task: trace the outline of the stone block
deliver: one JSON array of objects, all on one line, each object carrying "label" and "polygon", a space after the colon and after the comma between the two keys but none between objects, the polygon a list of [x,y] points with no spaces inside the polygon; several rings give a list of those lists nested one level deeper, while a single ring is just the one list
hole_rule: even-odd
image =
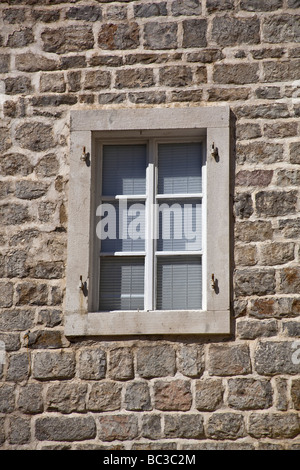
[{"label": "stone block", "polygon": [[212,32],[212,38],[219,46],[235,46],[241,44],[258,44],[260,41],[260,22],[258,17],[239,18],[227,15],[223,16],[217,16],[213,19]]},{"label": "stone block", "polygon": [[250,217],[253,213],[253,203],[251,194],[247,193],[240,193],[235,196],[234,203],[234,210],[235,216],[240,218],[241,219],[246,219]]},{"label": "stone block", "polygon": [[16,305],[46,305],[48,300],[48,286],[45,284],[37,284],[33,282],[29,281],[17,285],[16,289],[17,295],[17,300]]},{"label": "stone block", "polygon": [[210,375],[225,376],[242,375],[251,373],[251,363],[249,349],[246,344],[211,344],[209,350],[209,358],[208,371]]},{"label": "stone block", "polygon": [[222,406],[223,402],[223,397],[224,389],[221,379],[205,379],[201,380],[197,380],[195,383],[195,406],[197,410],[202,411],[214,411]]},{"label": "stone block", "polygon": [[295,256],[294,252],[295,248],[293,243],[287,243],[273,242],[263,245],[261,248],[261,264],[270,266],[275,265],[284,264],[288,262],[293,260]]},{"label": "stone block", "polygon": [[70,379],[74,377],[75,373],[75,358],[73,352],[69,351],[59,351],[55,352],[43,351],[35,352],[33,354],[33,377],[39,380]]},{"label": "stone block", "polygon": [[122,441],[135,439],[138,435],[138,421],[136,416],[131,414],[117,414],[113,415],[103,415],[98,418],[99,424],[99,438],[104,441],[109,441],[120,440]]},{"label": "stone block", "polygon": [[73,25],[62,27],[49,29],[48,27],[41,33],[41,37],[43,45],[43,50],[46,52],[50,52],[58,54],[62,54],[70,52],[77,52],[85,50],[92,49],[94,45],[94,38],[92,28],[91,26],[81,25]]},{"label": "stone block", "polygon": [[250,414],[249,421],[249,434],[257,439],[270,438],[274,439],[294,438],[299,434],[300,430],[300,423],[298,414],[289,412],[287,413],[254,413]]},{"label": "stone block", "polygon": [[184,16],[195,16],[201,15],[202,10],[202,6],[200,1],[198,0],[186,0],[183,2],[180,0],[174,0],[171,5],[171,11],[173,15],[175,17],[183,15]]},{"label": "stone block", "polygon": [[269,16],[264,19],[262,31],[263,33],[263,39],[267,42],[272,43],[299,42],[300,40],[300,19],[299,15],[292,15],[285,13],[280,15],[276,15]]},{"label": "stone block", "polygon": [[133,357],[131,349],[124,347],[116,348],[111,349],[109,353],[108,368],[108,375],[111,379],[118,380],[128,380],[133,378],[134,374]]},{"label": "stone block", "polygon": [[262,220],[252,221],[247,220],[245,221],[237,221],[235,225],[235,240],[243,242],[254,242],[271,240],[273,235],[272,225],[270,221],[266,221]]},{"label": "stone block", "polygon": [[99,7],[95,5],[81,5],[77,7],[70,7],[66,12],[66,18],[72,20],[86,21],[90,22],[101,21],[102,17],[102,9]]},{"label": "stone block", "polygon": [[176,23],[172,22],[167,23],[153,22],[147,22],[144,27],[144,48],[148,49],[159,50],[163,50],[172,49],[177,47],[177,31],[178,27]]},{"label": "stone block", "polygon": [[234,9],[234,0],[221,0],[223,1],[217,0],[206,0],[206,8],[209,14],[217,11],[223,11],[230,10]]},{"label": "stone block", "polygon": [[126,409],[132,411],[148,411],[152,409],[150,394],[149,388],[147,382],[134,381],[136,382],[131,382],[127,384],[125,392],[125,396],[124,400]]},{"label": "stone block", "polygon": [[31,438],[30,418],[24,418],[16,416],[12,416],[9,420],[8,440],[10,444],[19,445],[23,445],[29,442]]},{"label": "stone block", "polygon": [[269,408],[272,404],[272,398],[273,392],[271,384],[269,380],[261,380],[249,378],[237,378],[235,379],[229,379],[228,384],[228,403],[230,407],[241,410],[249,410]]},{"label": "stone block", "polygon": [[144,88],[151,87],[154,83],[154,77],[152,69],[146,68],[148,69],[122,69],[117,71],[116,75],[115,86],[117,89],[128,88]]},{"label": "stone block", "polygon": [[164,417],[164,432],[165,438],[172,439],[172,438],[191,439],[204,439],[204,428],[203,419],[202,415],[198,414],[183,414],[166,414]]},{"label": "stone block", "polygon": [[15,65],[17,70],[27,72],[48,71],[52,71],[58,69],[58,63],[55,59],[43,56],[44,55],[38,55],[31,52],[27,52],[25,53],[21,53],[15,56]]},{"label": "stone block", "polygon": [[46,409],[49,411],[56,411],[62,413],[82,412],[86,411],[86,407],[85,403],[87,391],[87,385],[80,383],[57,383],[59,384],[50,385],[47,391],[46,398]]},{"label": "stone block", "polygon": [[258,65],[254,64],[238,63],[239,64],[233,63],[235,64],[218,64],[214,65],[213,80],[215,83],[226,84],[233,84],[240,85],[252,83],[256,83],[258,80]]},{"label": "stone block", "polygon": [[40,77],[40,92],[43,93],[51,92],[56,93],[61,93],[65,92],[66,88],[66,86],[63,73],[43,73]]},{"label": "stone block", "polygon": [[0,127],[0,152],[4,152],[6,151],[11,147],[12,143],[11,141],[9,129],[6,127]]},{"label": "stone block", "polygon": [[40,441],[65,441],[69,442],[86,440],[95,438],[96,434],[96,425],[93,417],[89,416],[78,417],[54,416],[46,416],[37,419],[35,425],[35,436]]},{"label": "stone block", "polygon": [[125,23],[115,24],[111,23],[102,25],[98,37],[98,44],[101,49],[110,50],[123,50],[134,49],[138,48],[139,44],[139,37],[140,33],[138,24],[135,22]]},{"label": "stone block", "polygon": [[116,382],[110,381],[100,381],[102,382],[92,384],[87,403],[87,409],[91,411],[98,411],[102,412],[119,410],[121,407],[121,401],[122,385]]},{"label": "stone block", "polygon": [[242,297],[255,295],[260,296],[266,295],[270,295],[275,293],[276,286],[275,277],[275,271],[273,270],[246,269],[236,270],[234,277],[235,287],[235,293],[236,297]]},{"label": "stone block", "polygon": [[41,151],[48,150],[56,145],[55,144],[52,127],[51,125],[40,122],[26,122],[18,126],[16,130],[16,139],[21,147],[27,149],[34,151]]},{"label": "stone block", "polygon": [[10,55],[8,54],[0,54],[0,73],[5,73],[9,72],[10,62]]},{"label": "stone block", "polygon": [[252,320],[247,319],[247,320],[240,319],[237,323],[236,327],[237,329],[237,335],[240,339],[253,340],[257,338],[264,337],[270,337],[278,335],[278,329],[276,320]]},{"label": "stone block", "polygon": [[149,3],[134,5],[134,16],[138,18],[146,18],[156,16],[167,16],[167,6],[166,2],[163,2],[159,3]]},{"label": "stone block", "polygon": [[181,87],[191,85],[193,80],[192,72],[190,67],[184,66],[164,66],[159,71],[159,81],[160,85],[172,87]]},{"label": "stone block", "polygon": [[177,361],[178,371],[184,375],[191,377],[199,377],[203,373],[204,369],[204,347],[194,344],[182,344],[178,350],[177,355]]},{"label": "stone block", "polygon": [[141,435],[142,437],[147,438],[153,440],[162,438],[162,425],[161,421],[162,419],[160,414],[154,414],[150,413],[152,414],[142,414]]},{"label": "stone block", "polygon": [[295,410],[300,410],[300,379],[294,379],[293,381],[292,379],[291,390],[291,397],[293,404]]},{"label": "stone block", "polygon": [[8,95],[22,94],[26,95],[31,94],[33,90],[30,77],[25,76],[15,76],[17,77],[12,77],[4,79],[5,87],[5,93]]},{"label": "stone block", "polygon": [[255,200],[256,206],[256,211],[259,217],[263,216],[266,217],[274,217],[288,215],[292,214],[296,212],[297,196],[296,191],[261,191],[256,194]]},{"label": "stone block", "polygon": [[22,176],[26,176],[33,172],[33,167],[29,160],[27,156],[19,153],[10,153],[6,154],[0,156],[0,171],[3,176],[15,176],[19,175]]},{"label": "stone block", "polygon": [[28,208],[24,205],[12,203],[7,204],[1,204],[0,221],[1,225],[17,225],[22,224],[30,220],[30,217],[28,213]]},{"label": "stone block", "polygon": [[255,369],[259,375],[267,375],[290,374],[290,375],[299,374],[300,370],[300,364],[295,363],[298,361],[293,361],[293,354],[295,351],[292,346],[294,342],[290,341],[260,341],[255,351]]},{"label": "stone block", "polygon": [[16,197],[20,199],[26,199],[30,200],[39,198],[44,195],[47,191],[48,187],[47,183],[40,181],[22,180],[16,182],[16,186],[15,193]]},{"label": "stone block", "polygon": [[295,164],[299,164],[300,162],[300,143],[298,142],[294,142],[289,145],[290,157],[290,162]]},{"label": "stone block", "polygon": [[17,30],[16,30],[12,33],[8,35],[6,46],[12,48],[21,48],[33,43],[34,41],[34,36],[32,31],[31,28],[25,27],[25,28]]},{"label": "stone block", "polygon": [[208,438],[220,440],[231,439],[237,439],[245,436],[245,430],[244,419],[243,415],[236,413],[229,413],[231,412],[223,413],[219,412],[211,415],[208,421],[206,428],[206,434]]},{"label": "stone block", "polygon": [[[0,306],[1,308],[10,307],[13,305],[13,284],[9,282],[0,282]],[[0,322],[1,324],[1,319]]]},{"label": "stone block", "polygon": [[5,414],[10,413],[15,410],[15,386],[13,385],[3,383],[1,384],[0,385],[0,412]]},{"label": "stone block", "polygon": [[80,379],[93,380],[98,380],[105,377],[106,369],[106,355],[104,351],[99,348],[94,349],[82,349],[80,352],[78,365],[79,375]]},{"label": "stone block", "polygon": [[206,47],[207,43],[206,35],[207,33],[207,23],[206,19],[190,19],[182,21],[183,29],[183,38],[182,47],[186,48],[201,47]]},{"label": "stone block", "polygon": [[90,90],[97,91],[102,89],[109,88],[111,81],[111,76],[110,72],[101,70],[95,70],[91,71],[87,71],[85,77],[83,85],[84,90]]},{"label": "stone block", "polygon": [[29,383],[20,388],[18,398],[17,405],[17,409],[26,414],[37,414],[43,412],[44,406],[43,407],[42,385],[34,383]]},{"label": "stone block", "polygon": [[258,11],[273,11],[278,9],[282,7],[283,0],[242,0],[240,6],[242,10],[257,12]]},{"label": "stone block", "polygon": [[155,408],[160,410],[167,411],[188,411],[191,407],[192,402],[191,385],[189,381],[180,380],[166,381],[160,380],[154,383],[154,394]]},{"label": "stone block", "polygon": [[155,345],[153,346],[146,346],[138,348],[137,353],[137,372],[141,377],[146,378],[169,376],[175,375],[175,352],[172,346],[166,345]]}]

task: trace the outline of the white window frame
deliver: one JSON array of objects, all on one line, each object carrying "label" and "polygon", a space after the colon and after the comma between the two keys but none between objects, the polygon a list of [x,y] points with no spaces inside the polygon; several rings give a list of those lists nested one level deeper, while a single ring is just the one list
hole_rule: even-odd
[{"label": "white window frame", "polygon": [[[70,175],[69,179],[68,242],[66,276],[65,321],[65,335],[70,336],[108,336],[168,334],[230,334],[230,127],[230,109],[226,106],[211,107],[114,109],[78,111],[71,111]],[[141,311],[127,311],[101,312],[95,311],[95,302],[93,293],[98,289],[98,277],[95,262],[95,232],[97,195],[97,172],[97,142],[118,139],[153,139],[168,138],[173,141],[175,135],[183,140],[191,138],[204,139],[206,151],[206,163],[203,177],[205,201],[203,211],[206,228],[203,241],[203,310]],[[147,172],[155,172],[155,165],[148,165]],[[152,289],[145,293],[145,295],[153,295]],[[211,149],[217,149],[217,154]]]}]

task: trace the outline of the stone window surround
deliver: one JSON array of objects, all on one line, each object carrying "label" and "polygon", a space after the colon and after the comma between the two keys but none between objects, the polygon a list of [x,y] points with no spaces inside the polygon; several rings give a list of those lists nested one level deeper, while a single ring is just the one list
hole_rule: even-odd
[{"label": "stone window surround", "polygon": [[[231,282],[230,261],[230,110],[228,106],[212,106],[213,107],[116,109],[77,111],[71,111],[70,175],[69,182],[68,239],[66,278],[65,323],[65,336],[111,336],[165,334],[230,334],[230,286]],[[145,136],[170,135],[183,136],[198,135],[205,136],[207,152],[206,171],[207,200],[206,217],[207,221],[206,240],[207,259],[204,268],[206,272],[206,283],[204,290],[206,309],[199,311],[159,311],[99,312],[91,311],[88,291],[93,289],[93,266],[92,260],[93,226],[90,215],[94,213],[93,200],[93,188],[95,184],[93,170],[93,160],[95,156],[95,139],[130,136],[136,137],[141,135]],[[213,146],[218,149],[218,158],[213,157],[210,150]],[[212,273],[217,283],[214,290],[211,285]],[[83,151],[88,157],[87,162],[82,159]],[[80,288],[82,278],[85,288]]]}]

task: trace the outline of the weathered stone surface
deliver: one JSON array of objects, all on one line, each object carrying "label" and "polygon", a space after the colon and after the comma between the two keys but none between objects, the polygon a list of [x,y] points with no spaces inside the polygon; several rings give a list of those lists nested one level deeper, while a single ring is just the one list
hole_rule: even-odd
[{"label": "weathered stone surface", "polygon": [[273,170],[240,170],[236,175],[236,179],[235,181],[236,185],[245,186],[268,186],[271,182],[273,174]]},{"label": "weathered stone surface", "polygon": [[186,0],[183,2],[179,0],[174,0],[171,5],[171,11],[174,16],[178,16],[185,15],[183,16],[201,15],[201,2],[198,0]]},{"label": "weathered stone surface", "polygon": [[48,296],[48,289],[46,284],[37,284],[33,282],[29,281],[28,282],[24,282],[18,285],[16,289],[17,295],[18,296],[16,305],[43,305],[47,304]]},{"label": "weathered stone surface", "polygon": [[280,89],[279,87],[271,86],[268,86],[264,87],[260,87],[255,90],[255,95],[256,93],[257,98],[262,99],[271,99],[269,100],[279,99],[280,97]]},{"label": "weathered stone surface", "polygon": [[136,415],[120,414],[114,415],[107,415],[99,417],[99,438],[104,441],[108,441],[119,440],[123,441],[126,440],[130,440],[136,438],[138,434],[138,423]]},{"label": "weathered stone surface", "polygon": [[230,10],[234,8],[234,0],[221,0],[223,1],[215,0],[206,0],[206,8],[209,13],[211,13],[217,11]]},{"label": "weathered stone surface", "polygon": [[75,361],[74,354],[70,351],[50,352],[46,351],[33,352],[33,377],[40,380],[67,379],[74,377],[75,373]]},{"label": "weathered stone surface", "polygon": [[162,436],[162,425],[161,423],[162,419],[160,414],[154,414],[150,413],[152,414],[143,414],[142,419],[141,436],[145,438],[152,439],[160,439]]},{"label": "weathered stone surface", "polygon": [[278,329],[276,320],[254,320],[252,321],[248,319],[246,320],[241,319],[237,323],[237,334],[240,339],[246,339],[253,340],[260,337],[270,337],[278,335]]},{"label": "weathered stone surface", "polygon": [[98,44],[101,49],[113,50],[136,49],[139,45],[139,28],[138,24],[134,22],[127,23],[115,24],[111,23],[102,25],[98,37]]},{"label": "weathered stone surface", "polygon": [[300,364],[295,363],[298,361],[293,361],[293,354],[295,350],[292,346],[294,342],[288,341],[262,341],[258,343],[255,353],[255,368],[258,373],[262,375],[291,374],[297,374],[300,370]]},{"label": "weathered stone surface", "polygon": [[278,186],[296,186],[298,187],[300,183],[300,171],[298,170],[280,170],[282,171],[278,171],[277,178],[277,182]]},{"label": "weathered stone surface", "polygon": [[55,417],[49,416],[51,417],[44,417],[36,419],[35,428],[35,435],[37,439],[41,441],[45,440],[56,441],[79,441],[96,438],[96,425],[94,420],[91,416],[85,417],[62,417],[64,416]]},{"label": "weathered stone surface", "polygon": [[177,48],[177,24],[172,22],[168,23],[149,22],[145,24],[144,31],[144,47],[150,49],[154,50],[159,49],[163,50]]},{"label": "weathered stone surface", "polygon": [[0,73],[5,73],[9,71],[10,61],[10,55],[8,54],[0,54]]},{"label": "weathered stone surface", "polygon": [[6,307],[11,307],[13,303],[13,284],[8,282],[1,282],[0,285],[0,306],[1,308]]},{"label": "weathered stone surface", "polygon": [[184,66],[168,66],[162,67],[159,71],[159,82],[161,85],[173,87],[180,87],[190,85],[192,82],[192,72],[190,67]]},{"label": "weathered stone surface", "polygon": [[164,418],[165,425],[164,428],[164,433],[166,438],[200,439],[204,438],[204,432],[203,417],[199,414],[175,414],[171,415],[167,414]]},{"label": "weathered stone surface", "polygon": [[124,347],[116,348],[111,349],[109,353],[108,368],[108,374],[111,379],[120,380],[125,380],[132,379],[134,376],[133,357],[131,349]]},{"label": "weathered stone surface", "polygon": [[256,209],[258,216],[273,217],[287,215],[295,213],[296,209],[297,197],[297,193],[294,191],[268,191],[261,191],[256,194]]},{"label": "weathered stone surface", "polygon": [[240,218],[241,219],[246,219],[250,217],[252,215],[253,211],[253,203],[251,194],[247,193],[240,193],[235,196],[234,206],[234,210],[235,216]]},{"label": "weathered stone surface", "polygon": [[18,225],[26,222],[30,220],[30,217],[28,213],[28,209],[26,206],[19,204],[14,204],[9,203],[11,204],[2,204],[1,206],[0,217],[0,223],[3,225]]},{"label": "weathered stone surface", "polygon": [[290,162],[295,164],[299,164],[300,162],[300,143],[298,142],[294,142],[289,145],[290,154]]},{"label": "weathered stone surface", "polygon": [[222,49],[218,48],[210,48],[206,49],[200,50],[196,52],[192,52],[187,54],[187,61],[190,62],[194,62],[211,63],[216,62],[224,58],[223,54]]},{"label": "weathered stone surface", "polygon": [[16,153],[8,153],[10,154],[0,155],[0,171],[3,176],[14,176],[18,175],[22,176],[26,176],[32,172],[33,167],[29,160],[27,156],[22,154]]},{"label": "weathered stone surface", "polygon": [[0,419],[0,444],[3,444],[5,441],[5,433],[4,429],[5,423],[5,419],[6,418],[2,417]]},{"label": "weathered stone surface", "polygon": [[121,409],[121,401],[122,385],[116,382],[108,381],[103,381],[98,383],[92,384],[88,399],[87,405],[87,409],[93,411],[102,411],[100,412],[109,411],[113,411]]},{"label": "weathered stone surface", "polygon": [[169,382],[160,380],[154,383],[154,392],[155,408],[166,411],[186,411],[190,409],[192,402],[192,397],[190,385],[190,381],[178,380],[174,380]]},{"label": "weathered stone surface", "polygon": [[235,225],[235,240],[243,242],[254,242],[270,240],[272,239],[273,232],[271,222],[269,221],[258,220],[256,221],[249,221],[237,221]]},{"label": "weathered stone surface", "polygon": [[0,319],[0,329],[3,331],[23,331],[28,329],[32,327],[34,323],[34,311],[29,309],[23,310],[22,308],[17,310],[5,310],[1,312]]},{"label": "weathered stone surface", "polygon": [[29,362],[29,358],[27,353],[15,353],[10,355],[8,363],[8,366],[6,378],[8,381],[19,382],[28,379],[30,366]]},{"label": "weathered stone surface", "polygon": [[[60,67],[62,70],[76,68],[85,68],[86,66],[86,57],[83,55],[74,55],[70,56],[64,56],[60,57]],[[94,64],[89,64],[92,65]]]},{"label": "weathered stone surface", "polygon": [[44,183],[45,182],[37,181],[24,180],[22,181],[18,181],[16,184],[15,194],[17,198],[22,199],[28,199],[30,200],[39,198],[45,194],[48,188],[48,184]]},{"label": "weathered stone surface", "polygon": [[241,87],[237,88],[233,87],[229,88],[219,88],[216,87],[208,89],[208,100],[211,101],[229,101],[244,100],[248,99],[249,96],[251,92],[250,88],[246,87]]},{"label": "weathered stone surface", "polygon": [[4,152],[8,150],[11,147],[12,143],[11,141],[9,129],[5,127],[0,127],[0,152]]},{"label": "weathered stone surface", "polygon": [[246,344],[241,344],[237,345],[233,344],[211,344],[209,350],[209,358],[208,371],[210,375],[224,376],[237,375],[241,375],[251,373],[251,365],[249,349]]},{"label": "weathered stone surface", "polygon": [[160,104],[165,102],[166,100],[166,93],[164,92],[150,92],[146,91],[148,92],[130,93],[128,95],[129,101],[136,104]]},{"label": "weathered stone surface", "polygon": [[216,16],[213,21],[212,32],[212,39],[217,42],[218,45],[225,46],[234,46],[238,44],[256,44],[260,42],[260,20],[256,17],[239,18],[227,15],[225,16]]},{"label": "weathered stone surface", "polygon": [[60,10],[43,10],[35,9],[31,11],[31,13],[32,19],[37,22],[40,21],[45,23],[49,23],[54,22],[59,20],[60,16]]},{"label": "weathered stone surface", "polygon": [[77,25],[72,25],[59,28],[51,29],[46,29],[41,33],[41,37],[43,42],[43,50],[46,52],[52,52],[57,54],[61,54],[71,52],[76,52],[84,50],[92,49],[94,45],[94,38],[92,28],[89,26],[82,25],[78,26]]},{"label": "weathered stone surface", "polygon": [[192,377],[199,377],[203,373],[204,369],[204,347],[194,344],[183,344],[179,349],[177,353],[177,363],[178,371],[187,376]]},{"label": "weathered stone surface", "polygon": [[131,382],[126,386],[125,397],[125,409],[132,411],[142,411],[151,410],[152,408],[149,388],[147,382],[139,382]]},{"label": "weathered stone surface", "polygon": [[143,88],[153,86],[154,82],[153,70],[148,68],[146,69],[124,69],[117,71],[115,85],[115,87],[119,89],[124,88]]},{"label": "weathered stone surface", "polygon": [[21,445],[27,443],[31,439],[30,418],[24,418],[16,416],[12,416],[14,417],[10,417],[9,423],[9,427],[8,438],[10,444]]},{"label": "weathered stone surface", "polygon": [[13,32],[14,33],[8,35],[6,46],[12,48],[19,48],[27,46],[32,43],[34,42],[34,36],[32,30],[29,28],[22,28],[24,29],[17,30]]},{"label": "weathered stone surface", "polygon": [[272,16],[265,18],[263,25],[263,37],[267,42],[274,43],[296,42],[300,42],[300,17],[296,15],[282,14],[280,15]]},{"label": "weathered stone surface", "polygon": [[47,150],[51,148],[55,145],[55,142],[51,125],[45,124],[41,122],[28,122],[18,126],[16,130],[16,139],[19,143],[21,147],[34,151],[40,151]]},{"label": "weathered stone surface", "polygon": [[77,7],[72,7],[68,9],[66,13],[66,17],[67,19],[84,21],[93,22],[98,21],[102,19],[102,9],[99,7],[95,5],[81,5]]},{"label": "weathered stone surface", "polygon": [[48,327],[52,328],[61,324],[62,320],[62,314],[61,310],[55,309],[43,309],[39,311],[38,319],[37,323],[40,324],[45,325],[43,326]]},{"label": "weathered stone surface", "polygon": [[216,64],[214,67],[213,79],[215,83],[228,84],[240,84],[240,85],[252,83],[256,83],[258,79],[258,64]]},{"label": "weathered stone surface", "polygon": [[45,407],[43,405],[42,388],[41,384],[29,383],[20,388],[17,404],[17,408],[22,412],[26,414],[34,414],[41,413]]},{"label": "weathered stone surface", "polygon": [[276,286],[275,277],[275,271],[270,269],[266,270],[262,270],[254,269],[250,270],[246,269],[236,270],[234,277],[235,283],[235,296],[240,297],[255,295],[261,296],[264,295],[274,294]]},{"label": "weathered stone surface", "polygon": [[296,410],[300,410],[300,379],[296,379],[292,381],[291,390],[291,396],[293,403],[294,407]]},{"label": "weathered stone surface", "polygon": [[287,321],[282,324],[282,330],[285,335],[292,337],[300,337],[300,322],[297,322],[297,320],[295,321]]},{"label": "weathered stone surface", "polygon": [[236,439],[245,436],[245,428],[243,415],[235,413],[223,413],[219,412],[214,414],[209,418],[206,430],[206,433],[209,438],[216,439]]},{"label": "weathered stone surface", "polygon": [[57,330],[37,330],[30,333],[28,339],[28,345],[33,349],[57,349],[68,346],[68,341],[62,336],[62,332]]},{"label": "weathered stone surface", "polygon": [[95,91],[110,87],[111,78],[111,74],[107,71],[97,70],[93,71],[90,71],[86,72],[85,78],[83,86],[85,90],[95,90]]},{"label": "weathered stone surface", "polygon": [[260,409],[269,408],[272,404],[272,387],[270,381],[266,380],[258,380],[250,378],[238,378],[228,380],[228,403],[230,407],[241,410]]},{"label": "weathered stone surface", "polygon": [[140,376],[144,378],[159,377],[171,375],[171,376],[175,374],[175,352],[172,346],[164,345],[156,345],[150,346],[140,347],[137,351],[137,371]]},{"label": "weathered stone surface", "polygon": [[253,266],[257,264],[258,260],[257,248],[256,245],[239,245],[235,247],[234,254],[234,258],[236,265],[241,266]]},{"label": "weathered stone surface", "polygon": [[[276,61],[276,64],[272,61],[265,61],[263,65],[265,81],[268,82],[273,82],[288,81],[297,80],[298,75],[297,70],[300,66],[300,59],[296,60],[290,61],[283,60],[280,62]],[[300,35],[299,40],[300,42]]]},{"label": "weathered stone surface", "polygon": [[35,72],[40,70],[43,71],[50,71],[58,69],[58,63],[55,59],[46,57],[41,55],[37,55],[31,52],[27,52],[18,54],[15,59],[15,63],[17,70],[28,72]]},{"label": "weathered stone surface", "polygon": [[166,2],[163,2],[159,3],[149,3],[137,5],[134,5],[134,16],[138,18],[146,18],[156,16],[165,16],[167,15],[167,11]]},{"label": "weathered stone surface", "polygon": [[13,385],[3,383],[1,384],[0,385],[0,412],[3,413],[10,413],[14,410],[15,406],[15,386]]},{"label": "weathered stone surface", "polygon": [[207,21],[204,19],[189,19],[183,21],[183,40],[182,45],[184,48],[197,47],[206,47],[207,43],[206,37],[207,29]]},{"label": "weathered stone surface", "polygon": [[288,413],[282,414],[276,413],[272,414],[268,413],[252,413],[249,418],[249,434],[254,437],[259,439],[268,437],[269,438],[293,438],[297,436],[300,431],[300,427],[299,416],[295,413]]},{"label": "weathered stone surface", "polygon": [[33,90],[30,77],[25,76],[19,76],[15,77],[12,77],[5,79],[4,84],[5,82],[5,93],[9,95],[22,94],[30,94]]},{"label": "weathered stone surface", "polygon": [[241,3],[241,9],[248,11],[272,11],[278,9],[282,7],[282,0],[242,0]]},{"label": "weathered stone surface", "polygon": [[250,105],[248,106],[246,105],[235,108],[235,113],[238,118],[242,118],[243,117],[251,119],[264,118],[268,119],[272,119],[285,118],[290,116],[290,114],[287,105],[284,103],[271,103],[273,104]]},{"label": "weathered stone surface", "polygon": [[79,361],[78,365],[79,369],[79,375],[81,379],[94,380],[98,380],[105,377],[106,367],[106,356],[104,351],[99,348],[94,349],[82,349],[79,356]]},{"label": "weathered stone surface", "polygon": [[46,409],[49,411],[57,411],[62,413],[81,412],[86,411],[85,401],[87,390],[87,384],[67,383],[59,383],[50,386],[47,391],[46,398]]},{"label": "weathered stone surface", "polygon": [[204,379],[196,381],[195,386],[195,406],[197,410],[202,411],[214,411],[222,406],[224,389],[221,379]]},{"label": "weathered stone surface", "polygon": [[277,393],[276,399],[275,401],[276,409],[282,411],[287,411],[288,407],[287,384],[287,380],[284,378],[280,377],[276,377],[275,380],[276,387]]},{"label": "weathered stone surface", "polygon": [[237,162],[241,165],[245,163],[274,163],[283,160],[283,146],[280,144],[273,144],[262,142],[251,142],[248,144],[237,143]]},{"label": "weathered stone surface", "polygon": [[280,292],[287,293],[297,293],[299,292],[300,284],[300,268],[296,267],[292,267],[290,268],[285,268],[281,271],[280,272]]},{"label": "weathered stone surface", "polygon": [[40,91],[41,93],[52,92],[57,93],[61,93],[65,92],[66,88],[66,86],[63,73],[46,73],[42,74],[41,73],[40,82]]},{"label": "weathered stone surface", "polygon": [[38,263],[32,268],[30,273],[32,278],[41,279],[59,279],[62,277],[64,269],[63,262],[59,261],[42,261]]},{"label": "weathered stone surface", "polygon": [[284,264],[288,262],[293,260],[295,256],[294,252],[295,248],[293,243],[280,243],[273,242],[263,245],[261,249],[261,264],[272,266],[273,265]]}]

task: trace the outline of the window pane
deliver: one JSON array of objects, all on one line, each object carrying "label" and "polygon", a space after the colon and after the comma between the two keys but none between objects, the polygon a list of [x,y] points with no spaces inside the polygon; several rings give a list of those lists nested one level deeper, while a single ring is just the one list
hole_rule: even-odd
[{"label": "window pane", "polygon": [[146,190],[146,161],[147,149],[146,145],[104,145],[103,150],[102,181],[102,195],[110,196],[119,195],[128,195],[145,194]]},{"label": "window pane", "polygon": [[202,143],[171,143],[169,144],[159,144],[158,149],[158,194],[195,193],[200,193],[202,190]]},{"label": "window pane", "polygon": [[202,211],[201,200],[180,202],[173,200],[167,200],[159,204],[159,237],[157,243],[157,251],[188,251],[201,250],[202,244]]},{"label": "window pane", "polygon": [[101,311],[120,310],[144,310],[144,259],[132,257],[106,257],[100,259],[100,303],[99,307]]},{"label": "window pane", "polygon": [[102,227],[96,230],[101,240],[101,252],[111,252],[122,251],[126,252],[135,251],[145,251],[145,203],[140,201],[132,203],[124,201],[120,201],[115,203],[104,203],[102,212],[103,216],[99,223]]},{"label": "window pane", "polygon": [[161,256],[157,258],[157,309],[162,310],[201,309],[202,305],[202,271],[201,258],[183,256],[171,257],[165,257]]}]

